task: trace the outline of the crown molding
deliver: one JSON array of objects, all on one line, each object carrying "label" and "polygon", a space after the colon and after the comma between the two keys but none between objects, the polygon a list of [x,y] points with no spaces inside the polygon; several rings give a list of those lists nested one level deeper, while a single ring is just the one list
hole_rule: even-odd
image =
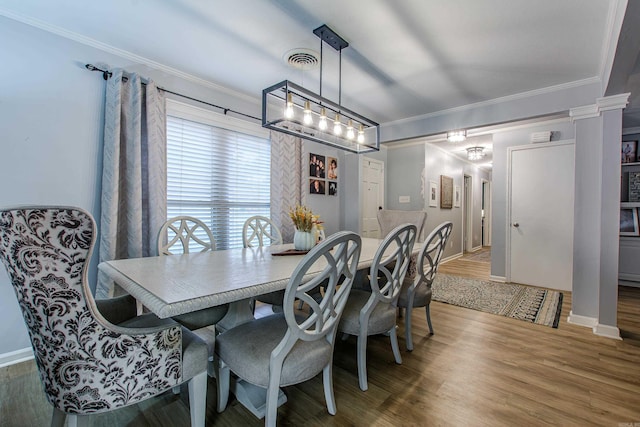
[{"label": "crown molding", "polygon": [[570,115],[572,121],[596,117],[600,116],[601,112],[618,109],[623,109],[627,104],[630,93],[624,93],[622,94],[614,95],[606,97],[597,98],[595,104],[577,107],[570,109],[569,115]]},{"label": "crown molding", "polygon": [[405,118],[394,121],[381,124],[383,126],[387,126],[407,123],[464,111],[491,106],[513,101],[529,98],[535,96],[551,93],[562,90],[584,86],[596,83],[601,83],[600,77],[596,76],[585,79],[578,80],[544,88],[528,91],[480,102],[438,111],[422,115]]},{"label": "crown molding", "polygon": [[607,16],[607,22],[605,32],[605,39],[602,47],[599,76],[602,82],[608,82],[609,80],[614,61],[618,43],[628,3],[628,0],[615,0],[610,2]]},{"label": "crown molding", "polygon": [[212,89],[257,105],[261,105],[261,99],[201,78],[150,59],[79,34],[25,15],[16,13],[5,8],[0,7],[0,15],[13,20],[56,35],[128,60],[135,62],[166,73],[190,82]]}]

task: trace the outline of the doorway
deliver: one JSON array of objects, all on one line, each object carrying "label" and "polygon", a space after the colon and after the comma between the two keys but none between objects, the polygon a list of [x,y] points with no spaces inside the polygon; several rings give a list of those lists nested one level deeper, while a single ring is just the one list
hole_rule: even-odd
[{"label": "doorway", "polygon": [[362,174],[363,178],[362,185],[362,204],[361,233],[362,237],[380,238],[380,230],[377,218],[377,214],[378,210],[384,208],[384,162],[365,157],[362,160]]},{"label": "doorway", "polygon": [[574,140],[554,143],[537,144],[508,148],[508,179],[507,254],[506,277],[507,281],[562,290],[572,290],[573,256],[574,180]]}]

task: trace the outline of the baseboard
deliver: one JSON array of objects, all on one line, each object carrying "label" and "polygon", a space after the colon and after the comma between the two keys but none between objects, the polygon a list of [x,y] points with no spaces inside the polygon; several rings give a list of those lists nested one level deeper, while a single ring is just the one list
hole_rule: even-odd
[{"label": "baseboard", "polygon": [[34,358],[33,350],[30,346],[26,348],[22,349],[11,352],[0,354],[0,368],[26,361]]},{"label": "baseboard", "polygon": [[613,339],[622,340],[619,329],[618,327],[600,324],[593,327],[593,333],[597,335]]},{"label": "baseboard", "polygon": [[630,286],[633,288],[640,288],[640,281],[638,280],[639,276],[635,274],[622,274],[622,273],[618,275],[618,284],[624,286]]},{"label": "baseboard", "polygon": [[468,252],[471,253],[481,250],[484,247],[480,246],[478,246],[473,248]]},{"label": "baseboard", "polygon": [[567,319],[567,322],[574,325],[588,327],[594,329],[598,323],[597,318],[590,317],[578,315],[575,314],[571,311]]},{"label": "baseboard", "polygon": [[495,282],[506,283],[506,277],[502,276],[498,276],[490,275],[490,280]]},{"label": "baseboard", "polygon": [[462,253],[458,253],[445,258],[441,259],[440,264],[445,263],[462,257],[463,255]]}]

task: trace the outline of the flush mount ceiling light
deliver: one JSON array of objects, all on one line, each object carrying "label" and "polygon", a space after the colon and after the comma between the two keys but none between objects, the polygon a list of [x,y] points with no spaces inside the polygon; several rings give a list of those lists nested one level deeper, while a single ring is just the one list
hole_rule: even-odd
[{"label": "flush mount ceiling light", "polygon": [[[326,25],[322,25],[313,31],[321,40],[320,53],[320,80],[319,95],[289,81],[285,80],[263,90],[262,99],[262,126],[274,130],[355,153],[364,153],[374,151],[379,151],[379,124],[341,106],[341,51],[350,45]],[[322,67],[323,43],[327,43],[340,53],[339,94],[337,103],[322,97]]]},{"label": "flush mount ceiling light", "polygon": [[475,161],[475,160],[479,160],[483,158],[485,154],[484,152],[484,148],[479,146],[475,146],[477,147],[473,147],[467,148],[467,154],[468,160]]},{"label": "flush mount ceiling light", "polygon": [[451,131],[447,133],[447,140],[450,142],[461,142],[465,140],[466,138],[466,130],[457,130],[455,131]]}]

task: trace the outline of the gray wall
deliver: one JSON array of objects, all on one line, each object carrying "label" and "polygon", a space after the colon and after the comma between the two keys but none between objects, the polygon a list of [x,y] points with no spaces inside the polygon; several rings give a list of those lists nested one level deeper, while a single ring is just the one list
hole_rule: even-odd
[{"label": "gray wall", "polygon": [[[429,207],[426,198],[430,181],[436,182],[440,190],[440,176],[445,175],[453,178],[454,186],[459,186],[462,194],[464,183],[463,178],[465,174],[472,177],[472,225],[473,247],[481,247],[481,203],[482,179],[490,181],[490,173],[478,167],[436,147],[432,144],[411,142],[405,145],[394,145],[388,149],[386,171],[386,204],[388,209],[409,210],[427,210],[427,218],[424,229],[426,235],[438,225],[445,221],[452,221],[453,225],[452,233],[444,255],[446,257],[461,254],[463,250],[462,240],[463,236],[462,220],[463,216],[463,200],[460,206],[449,209],[443,209],[439,207]],[[410,196],[410,203],[399,203],[399,196]]]},{"label": "gray wall", "polygon": [[507,178],[508,167],[507,148],[514,146],[520,146],[530,144],[530,136],[532,132],[553,131],[552,141],[574,139],[574,130],[573,123],[566,121],[521,128],[511,131],[497,133],[493,135],[493,159],[492,182],[492,196],[491,241],[492,245],[491,262],[491,276],[504,278],[506,275],[506,226],[508,218],[507,205]]},{"label": "gray wall", "polygon": [[[88,210],[99,223],[102,161],[102,124],[105,82],[100,74],[85,70],[84,63],[122,68],[154,79],[161,87],[256,116],[260,116],[260,100],[243,95],[232,96],[229,91],[212,85],[201,85],[66,39],[0,16],[0,40],[6,41],[0,51],[0,145],[0,208],[29,204],[36,205],[48,204],[77,206]],[[0,355],[31,347],[11,284],[4,268],[0,268]],[[330,202],[322,216],[329,221],[330,227],[339,227],[340,214],[335,214]],[[98,255],[94,252],[90,268],[90,282],[94,288]]]}]

